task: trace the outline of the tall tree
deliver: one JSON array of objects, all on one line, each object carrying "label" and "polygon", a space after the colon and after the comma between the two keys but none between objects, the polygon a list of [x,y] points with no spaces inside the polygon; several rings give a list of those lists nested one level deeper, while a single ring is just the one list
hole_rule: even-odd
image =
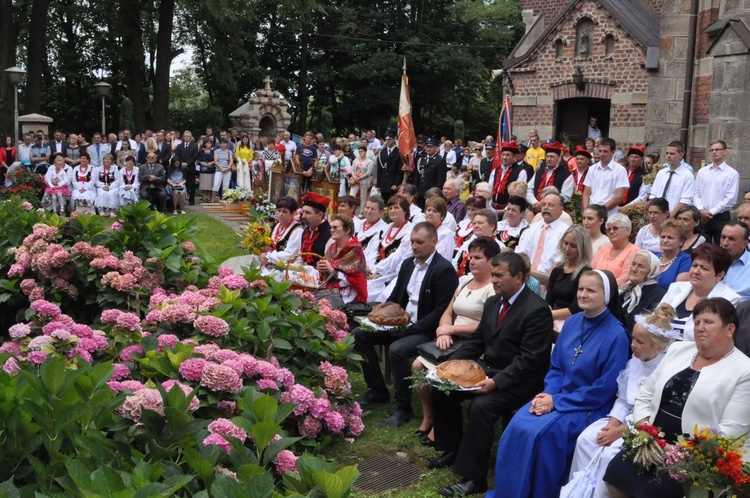
[{"label": "tall tree", "polygon": [[43,75],[47,65],[47,18],[51,0],[33,0],[29,21],[29,38],[27,52],[28,56],[26,64],[27,72],[25,100],[25,113],[38,113],[42,111],[42,101],[43,87],[42,83]]},{"label": "tall tree", "polygon": [[[0,71],[10,67],[16,66],[16,40],[18,36],[18,32],[15,20],[13,4],[13,0],[2,0],[0,3],[0,19],[4,20],[4,28],[0,30]],[[4,134],[8,134],[14,137],[13,126],[14,115],[13,104],[15,98],[13,86],[5,74],[0,74],[0,107],[0,131]]]},{"label": "tall tree", "polygon": [[176,55],[182,51],[174,51],[172,45],[173,22],[175,7],[175,0],[161,0],[159,5],[158,28],[158,33],[156,37],[156,66],[153,83],[153,117],[152,126],[156,128],[164,128],[168,125],[169,103],[169,84],[171,64]]}]

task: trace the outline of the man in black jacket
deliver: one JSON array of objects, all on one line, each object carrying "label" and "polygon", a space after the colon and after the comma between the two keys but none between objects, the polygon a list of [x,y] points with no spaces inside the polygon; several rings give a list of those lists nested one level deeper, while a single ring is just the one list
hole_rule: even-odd
[{"label": "man in black jacket", "polygon": [[418,192],[417,202],[420,207],[424,209],[425,194],[429,189],[435,187],[442,188],[447,176],[447,168],[445,160],[438,152],[438,141],[433,138],[429,138],[426,143],[425,152],[415,164],[415,170],[412,176],[413,182],[417,187]]},{"label": "man in black jacket", "polygon": [[386,204],[391,196],[395,194],[402,180],[403,176],[401,169],[402,165],[399,149],[395,142],[396,133],[392,131],[387,131],[385,137],[386,137],[385,144],[377,155],[376,166],[377,170],[376,177],[377,185]]},{"label": "man in black jacket", "polygon": [[196,171],[195,166],[198,150],[190,131],[186,130],[183,135],[183,140],[175,149],[175,154],[180,160],[183,168],[186,168],[186,174],[185,172],[187,191],[190,206],[195,204],[195,181]]},{"label": "man in black jacket", "polygon": [[396,286],[387,301],[397,303],[409,313],[412,322],[405,336],[396,339],[385,331],[365,331],[359,328],[354,330],[355,348],[365,359],[362,365],[365,380],[370,390],[362,400],[365,403],[384,403],[388,401],[389,395],[378,361],[375,345],[389,344],[389,358],[392,372],[396,410],[383,424],[400,426],[409,421],[413,414],[411,406],[411,387],[406,377],[411,375],[411,365],[413,358],[417,356],[417,346],[435,339],[435,334],[440,318],[450,302],[458,285],[458,278],[455,270],[450,262],[437,253],[437,231],[431,223],[421,222],[416,225],[411,234],[411,246],[414,257],[404,261],[398,274]]},{"label": "man in black jacket", "polygon": [[[427,468],[437,468],[453,464],[453,471],[463,478],[462,482],[438,489],[441,494],[447,496],[469,495],[484,492],[487,488],[486,475],[492,445],[495,441],[494,427],[500,415],[519,408],[542,390],[544,378],[548,370],[553,332],[553,321],[549,307],[544,300],[532,292],[524,283],[529,269],[518,254],[510,252],[496,255],[492,261],[492,280],[496,295],[486,301],[480,323],[474,333],[450,358],[477,360],[484,368],[488,378],[478,384],[478,392],[454,392],[448,395],[432,389],[436,449],[444,451],[443,455],[426,461]],[[463,427],[461,401],[471,399],[465,433]]]}]

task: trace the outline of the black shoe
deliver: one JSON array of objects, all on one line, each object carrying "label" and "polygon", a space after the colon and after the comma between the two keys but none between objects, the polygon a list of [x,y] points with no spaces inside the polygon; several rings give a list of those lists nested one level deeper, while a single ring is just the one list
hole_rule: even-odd
[{"label": "black shoe", "polygon": [[463,480],[462,482],[439,488],[438,493],[443,496],[467,496],[471,495],[482,494],[487,491],[487,487],[486,483],[481,483],[471,480]]},{"label": "black shoe", "polygon": [[431,439],[427,436],[426,436],[420,440],[420,444],[427,447],[434,447],[435,445],[435,441]]},{"label": "black shoe", "polygon": [[380,404],[387,403],[390,399],[389,393],[387,391],[383,391],[369,390],[359,401],[360,405],[371,404]]},{"label": "black shoe", "polygon": [[452,465],[454,461],[456,456],[456,452],[450,451],[452,452],[445,452],[440,456],[426,460],[425,463],[426,467],[430,469],[434,469],[446,467]]},{"label": "black shoe", "polygon": [[195,205],[195,201],[196,200],[192,199],[189,201],[189,205]]},{"label": "black shoe", "polygon": [[424,437],[428,435],[432,429],[432,427],[427,428],[429,429],[423,430],[418,429],[413,432],[413,436],[416,437]]},{"label": "black shoe", "polygon": [[397,409],[395,413],[380,423],[381,426],[395,426],[400,427],[410,421],[412,417],[411,413],[409,413],[399,409]]}]

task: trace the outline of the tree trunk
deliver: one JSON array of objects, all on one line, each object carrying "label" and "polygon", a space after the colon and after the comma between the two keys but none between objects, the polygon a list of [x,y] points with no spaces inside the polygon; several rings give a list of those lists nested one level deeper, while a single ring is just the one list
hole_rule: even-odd
[{"label": "tree trunk", "polygon": [[50,0],[33,0],[30,19],[28,52],[25,102],[24,113],[38,113],[42,112],[41,103],[43,88],[42,81],[47,51],[46,23],[49,12]]},{"label": "tree trunk", "polygon": [[152,126],[156,129],[166,128],[168,124],[169,104],[169,84],[171,63],[175,55],[172,49],[171,37],[172,37],[175,0],[161,0],[159,7],[158,32],[156,39],[156,67],[153,85],[154,92],[153,99],[153,119]]},{"label": "tree trunk", "polygon": [[[4,29],[0,29],[0,71],[16,65],[15,50],[16,52],[17,29],[14,23],[13,12],[13,0],[3,0],[0,4],[0,19],[3,19]],[[0,133],[15,137],[13,129],[14,115],[14,89],[7,76],[3,75],[0,79]]]},{"label": "tree trunk", "polygon": [[298,125],[298,131],[299,135],[303,135],[307,128],[308,102],[307,79],[308,81],[308,62],[309,34],[305,31],[302,32],[301,39],[302,45],[301,50],[298,94],[300,115]]},{"label": "tree trunk", "polygon": [[146,82],[144,72],[144,48],[141,33],[141,13],[142,8],[141,1],[127,0],[120,3],[120,25],[129,27],[122,30],[122,57],[126,89],[126,93],[132,104],[133,121],[135,129],[132,134],[145,129],[146,121],[145,117],[146,105]]}]

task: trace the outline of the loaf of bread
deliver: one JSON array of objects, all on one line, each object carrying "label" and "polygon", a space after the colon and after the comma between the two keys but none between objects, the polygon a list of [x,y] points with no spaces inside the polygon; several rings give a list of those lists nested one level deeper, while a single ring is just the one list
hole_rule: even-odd
[{"label": "loaf of bread", "polygon": [[368,319],[375,324],[387,326],[400,326],[407,325],[410,321],[410,315],[404,310],[397,303],[387,302],[376,305],[372,310],[368,316]]},{"label": "loaf of bread", "polygon": [[451,360],[437,365],[436,374],[439,379],[451,381],[464,388],[473,387],[478,383],[486,379],[486,374],[480,365],[472,360]]}]

